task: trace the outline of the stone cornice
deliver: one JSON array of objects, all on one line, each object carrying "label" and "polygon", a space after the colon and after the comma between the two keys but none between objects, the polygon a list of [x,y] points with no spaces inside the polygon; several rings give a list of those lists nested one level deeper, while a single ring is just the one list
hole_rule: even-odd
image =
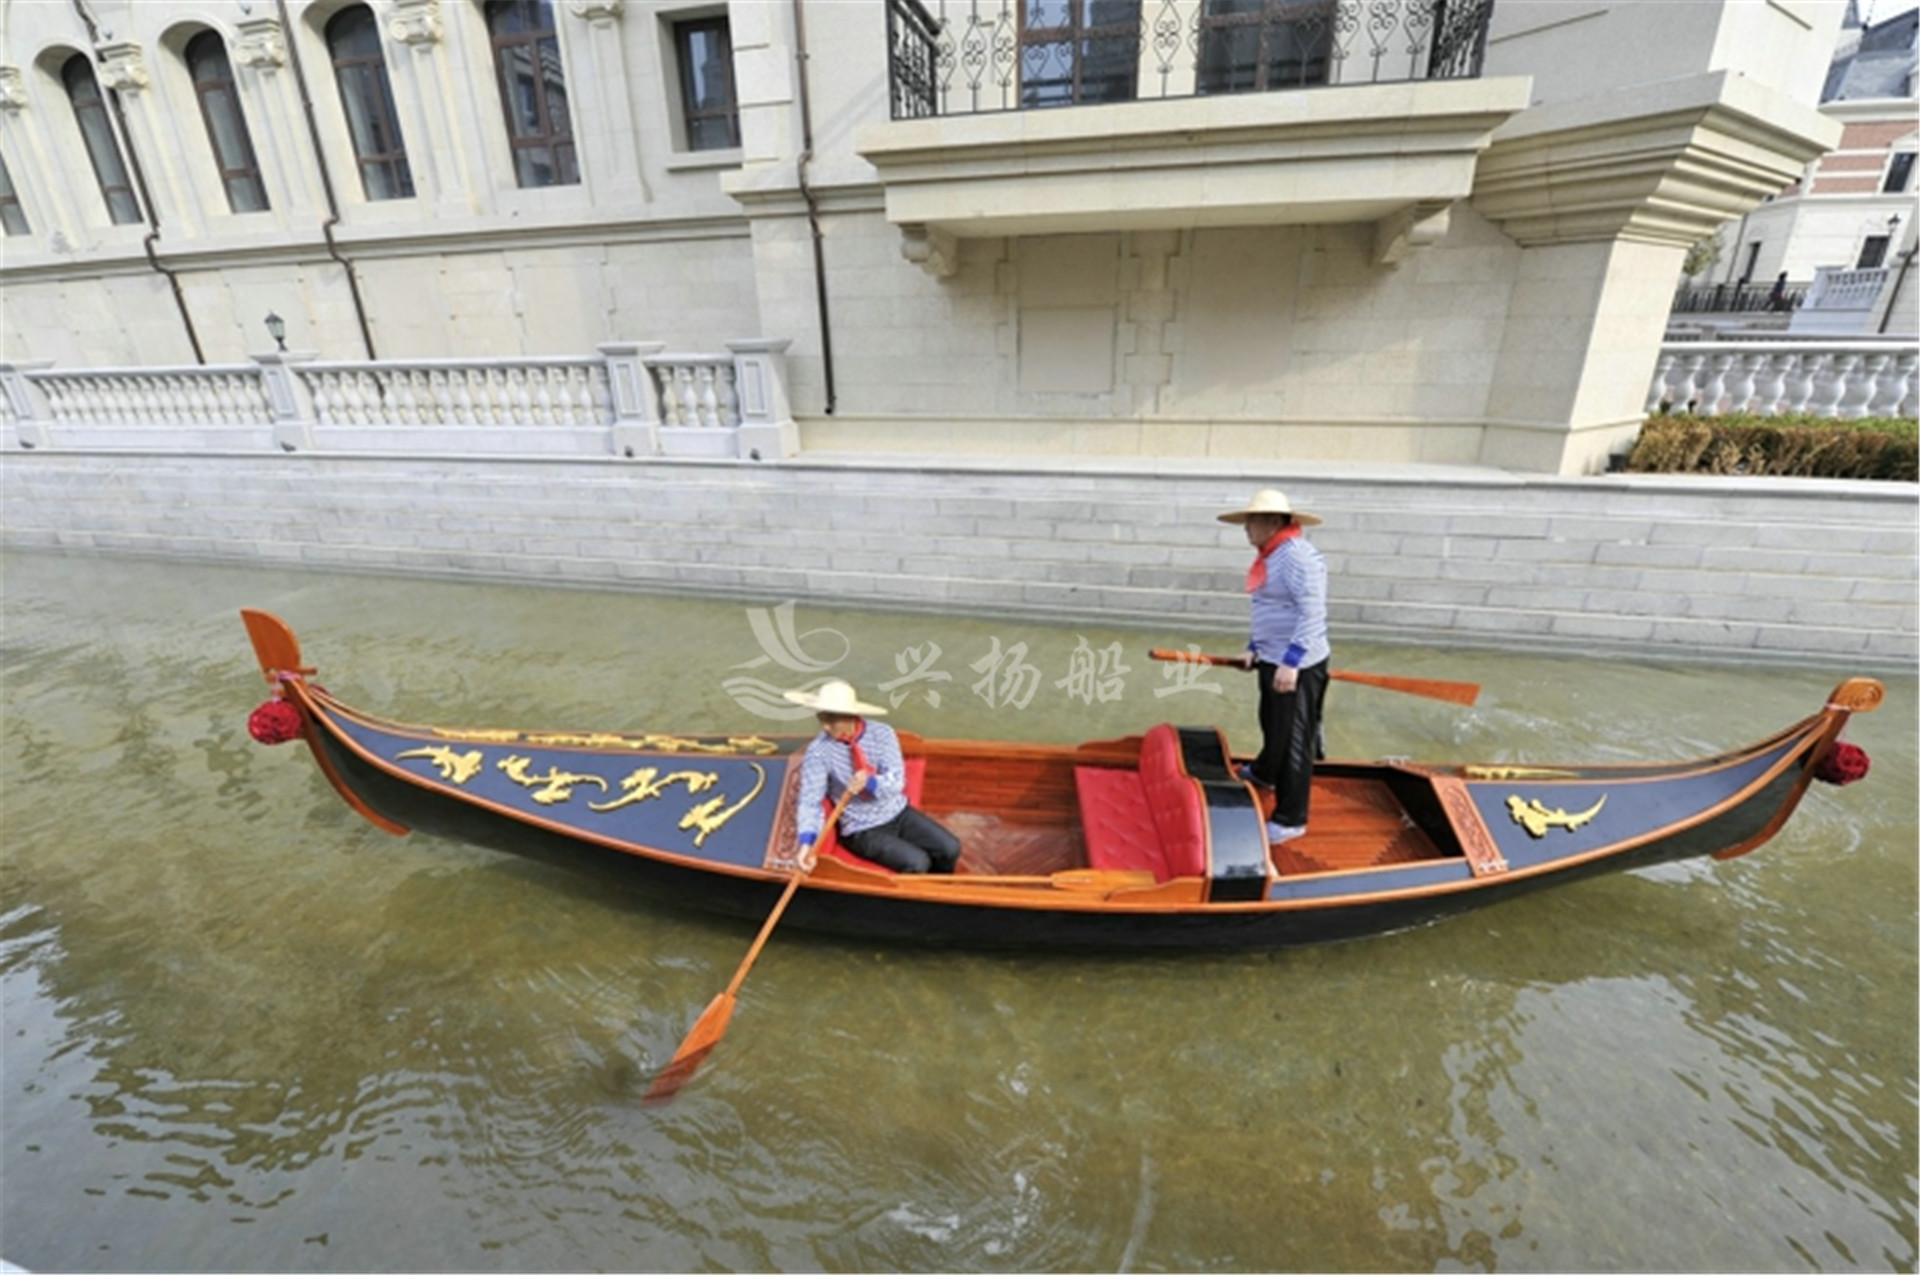
[{"label": "stone cornice", "polygon": [[[563,223],[407,234],[383,229],[359,234],[336,230],[334,240],[355,261],[417,258],[437,253],[467,253],[530,248],[569,248],[641,243],[670,243],[712,239],[743,239],[751,234],[746,216],[718,218],[686,218],[667,222]],[[169,269],[217,269],[230,266],[292,265],[333,260],[325,238],[317,236],[263,244],[256,241],[243,246],[196,245],[169,250],[164,239],[154,245]],[[0,271],[0,280],[11,283],[151,274],[153,268],[134,237],[128,246],[110,251],[37,257],[23,262],[11,249]]]},{"label": "stone cornice", "polygon": [[1523,76],[1482,79],[1372,85],[1292,92],[1213,96],[889,122],[862,129],[855,148],[881,175],[890,222],[939,230],[960,238],[1091,231],[1386,220],[1415,207],[1432,208],[1465,197],[1472,188],[1475,163],[1499,127],[1525,107],[1532,82]]},{"label": "stone cornice", "polygon": [[1523,246],[1625,240],[1685,247],[1798,178],[1807,162],[1828,150],[1839,137],[1840,126],[1817,112],[1740,77],[1718,72],[1592,100],[1541,107],[1500,132],[1480,162],[1472,194],[1473,206]]}]

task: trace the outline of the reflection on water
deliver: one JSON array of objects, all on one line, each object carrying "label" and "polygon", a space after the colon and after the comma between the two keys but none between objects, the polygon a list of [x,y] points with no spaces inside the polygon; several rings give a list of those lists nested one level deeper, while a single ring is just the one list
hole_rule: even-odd
[{"label": "reflection on water", "polygon": [[[4,561],[4,875],[0,877],[0,986],[5,1034],[0,1230],[5,1258],[32,1268],[89,1270],[888,1269],[1912,1269],[1916,1258],[1916,685],[1895,677],[1885,709],[1849,728],[1875,761],[1865,784],[1815,791],[1780,839],[1747,858],[1606,878],[1380,940],[1267,955],[1067,958],[900,950],[779,934],[758,963],[722,1049],[672,1107],[643,1111],[636,1098],[745,951],[746,927],[670,911],[638,894],[444,840],[387,837],[348,812],[298,748],[263,749],[244,730],[262,689],[235,610],[263,605],[293,622],[323,683],[352,703],[403,718],[467,725],[773,731],[740,679],[797,686],[822,662],[874,694],[899,694],[898,724],[928,734],[1068,740],[1119,735],[1158,720],[1220,721],[1243,746],[1256,734],[1243,685],[1180,685],[1144,658],[1154,644],[1231,649],[1232,635],[1069,627],[688,599],[10,554]],[[1814,709],[1841,673],[1659,666],[1344,644],[1345,666],[1484,683],[1474,710],[1341,686],[1329,706],[1333,753],[1489,760],[1629,760],[1703,753],[1756,738]]]}]

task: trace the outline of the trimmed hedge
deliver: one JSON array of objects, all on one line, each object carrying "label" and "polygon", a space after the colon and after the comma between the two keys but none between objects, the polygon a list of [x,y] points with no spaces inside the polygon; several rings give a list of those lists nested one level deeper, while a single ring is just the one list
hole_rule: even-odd
[{"label": "trimmed hedge", "polygon": [[1658,416],[1649,418],[1624,464],[1628,472],[1801,476],[1920,482],[1920,422],[1897,418],[1837,420],[1807,416],[1764,417],[1732,414],[1720,417]]}]

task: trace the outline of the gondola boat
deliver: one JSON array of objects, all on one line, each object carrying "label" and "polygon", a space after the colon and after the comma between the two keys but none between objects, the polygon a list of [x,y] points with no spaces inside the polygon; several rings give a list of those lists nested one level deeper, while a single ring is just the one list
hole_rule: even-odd
[{"label": "gondola boat", "polygon": [[[961,868],[952,876],[896,875],[829,845],[791,899],[786,926],[866,939],[1023,948],[1272,948],[1390,933],[1555,884],[1688,858],[1740,856],[1776,835],[1816,777],[1842,783],[1865,772],[1864,754],[1838,738],[1852,713],[1876,709],[1885,692],[1876,680],[1847,679],[1817,713],[1754,744],[1705,758],[1670,763],[1477,765],[1331,761],[1315,767],[1312,823],[1305,837],[1270,847],[1257,805],[1220,730],[1159,725],[1136,737],[1064,746],[901,737],[914,801],[961,836]],[[791,882],[799,758],[809,737],[455,729],[392,722],[349,707],[315,684],[291,629],[273,614],[249,609],[241,614],[275,696],[255,712],[254,735],[269,742],[303,737],[326,777],[353,809],[392,834],[415,829],[571,866],[615,869],[667,901],[758,921]]]}]

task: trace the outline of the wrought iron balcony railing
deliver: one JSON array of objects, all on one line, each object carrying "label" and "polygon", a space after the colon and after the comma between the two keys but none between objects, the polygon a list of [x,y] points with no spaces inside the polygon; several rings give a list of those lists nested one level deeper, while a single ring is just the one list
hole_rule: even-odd
[{"label": "wrought iron balcony railing", "polygon": [[887,0],[891,116],[903,119],[1352,84],[1479,77],[1494,0]]}]

